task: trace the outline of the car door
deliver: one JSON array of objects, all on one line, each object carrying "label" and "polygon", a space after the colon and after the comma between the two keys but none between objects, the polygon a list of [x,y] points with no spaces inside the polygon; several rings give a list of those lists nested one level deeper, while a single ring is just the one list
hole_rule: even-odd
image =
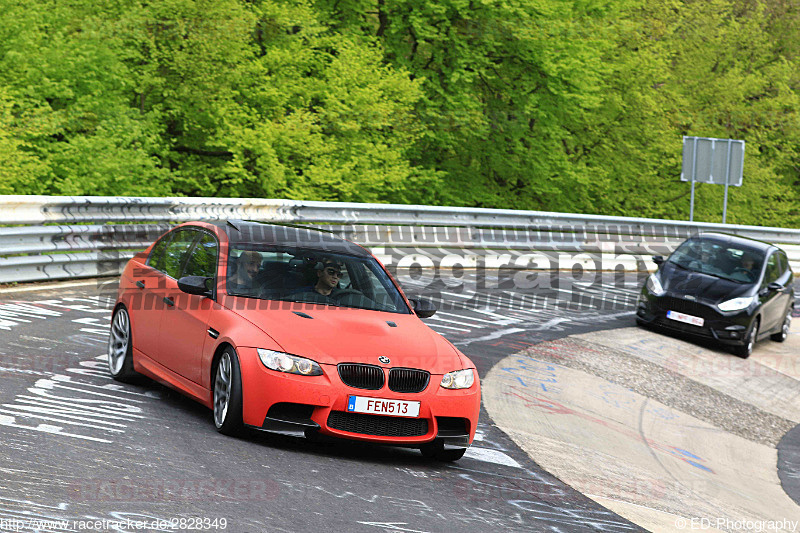
[{"label": "car door", "polygon": [[131,319],[131,329],[134,347],[150,358],[157,358],[158,339],[161,320],[165,307],[163,299],[165,295],[166,282],[165,265],[165,255],[166,249],[176,232],[168,233],[156,242],[144,266],[133,270],[133,277],[136,287],[132,296],[129,311]]},{"label": "car door", "polygon": [[785,314],[789,308],[793,300],[793,284],[794,278],[786,254],[782,251],[778,251],[779,268],[780,274],[776,282],[780,284],[783,288],[781,292],[780,299],[783,301],[779,307],[779,315],[776,323],[782,325]]},{"label": "car door", "polygon": [[178,287],[177,280],[184,276],[201,276],[214,279],[208,287],[215,287],[219,245],[216,237],[207,231],[198,229],[191,231],[194,235],[186,257],[175,263],[172,270],[168,267],[167,272],[169,276],[166,282],[166,309],[161,323],[159,341],[162,364],[179,375],[196,383],[200,383],[200,361],[205,340],[207,336],[207,326],[214,299],[203,296],[184,293]]},{"label": "car door", "polygon": [[781,276],[780,261],[778,253],[774,250],[767,259],[764,277],[759,292],[761,303],[762,315],[762,322],[760,328],[761,333],[765,333],[774,329],[779,321],[782,321],[786,302],[784,290],[776,290],[768,288],[771,283],[777,283]]}]

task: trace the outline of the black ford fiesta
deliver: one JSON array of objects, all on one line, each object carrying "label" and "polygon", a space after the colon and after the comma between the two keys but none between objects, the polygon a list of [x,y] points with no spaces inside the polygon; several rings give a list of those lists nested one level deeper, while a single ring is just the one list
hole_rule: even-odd
[{"label": "black ford fiesta", "polygon": [[665,260],[660,255],[652,258],[659,267],[648,279],[642,288],[637,307],[637,323],[691,334],[715,340],[732,347],[735,354],[745,358],[749,357],[757,341],[769,336],[774,341],[783,342],[788,336],[794,304],[793,275],[785,252],[776,246],[740,237],[720,234],[704,233],[689,239],[683,243]]}]

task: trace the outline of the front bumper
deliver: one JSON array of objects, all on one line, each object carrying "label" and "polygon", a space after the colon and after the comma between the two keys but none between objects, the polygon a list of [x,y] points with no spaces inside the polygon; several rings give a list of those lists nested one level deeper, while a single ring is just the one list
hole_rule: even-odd
[{"label": "front bumper", "polygon": [[[272,371],[262,365],[255,349],[239,348],[242,381],[243,401],[243,423],[259,430],[301,437],[313,433],[341,438],[394,445],[415,447],[437,440],[442,442],[446,448],[467,448],[473,440],[480,410],[480,387],[478,379],[471,388],[463,390],[449,390],[438,386],[442,376],[432,375],[427,387],[420,393],[396,393],[385,387],[378,390],[368,390],[349,387],[342,382],[335,365],[322,365],[324,374],[320,376],[300,376]],[[347,412],[348,397],[358,396],[421,402],[418,418],[409,418]]]},{"label": "front bumper", "polygon": [[[713,340],[725,345],[735,346],[742,345],[753,319],[752,308],[723,314],[712,305],[704,302],[686,300],[669,294],[658,297],[651,294],[644,289],[637,304],[636,313],[637,320],[642,323],[672,331]],[[704,324],[700,326],[681,322],[666,317],[669,310],[702,318]]]}]

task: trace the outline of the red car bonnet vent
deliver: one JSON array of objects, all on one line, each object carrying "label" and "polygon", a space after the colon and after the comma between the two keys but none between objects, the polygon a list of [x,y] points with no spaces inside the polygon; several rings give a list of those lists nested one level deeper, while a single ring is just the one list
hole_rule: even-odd
[{"label": "red car bonnet vent", "polygon": [[313,317],[303,312],[293,311],[293,313],[303,318],[309,319],[313,319]]}]

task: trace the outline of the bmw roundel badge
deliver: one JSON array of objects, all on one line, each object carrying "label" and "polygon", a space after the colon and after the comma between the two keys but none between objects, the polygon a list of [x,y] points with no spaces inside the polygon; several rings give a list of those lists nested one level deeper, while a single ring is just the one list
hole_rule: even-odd
[{"label": "bmw roundel badge", "polygon": [[384,356],[381,356],[378,358],[380,362],[384,364],[388,364],[390,363],[390,359],[388,357]]}]

